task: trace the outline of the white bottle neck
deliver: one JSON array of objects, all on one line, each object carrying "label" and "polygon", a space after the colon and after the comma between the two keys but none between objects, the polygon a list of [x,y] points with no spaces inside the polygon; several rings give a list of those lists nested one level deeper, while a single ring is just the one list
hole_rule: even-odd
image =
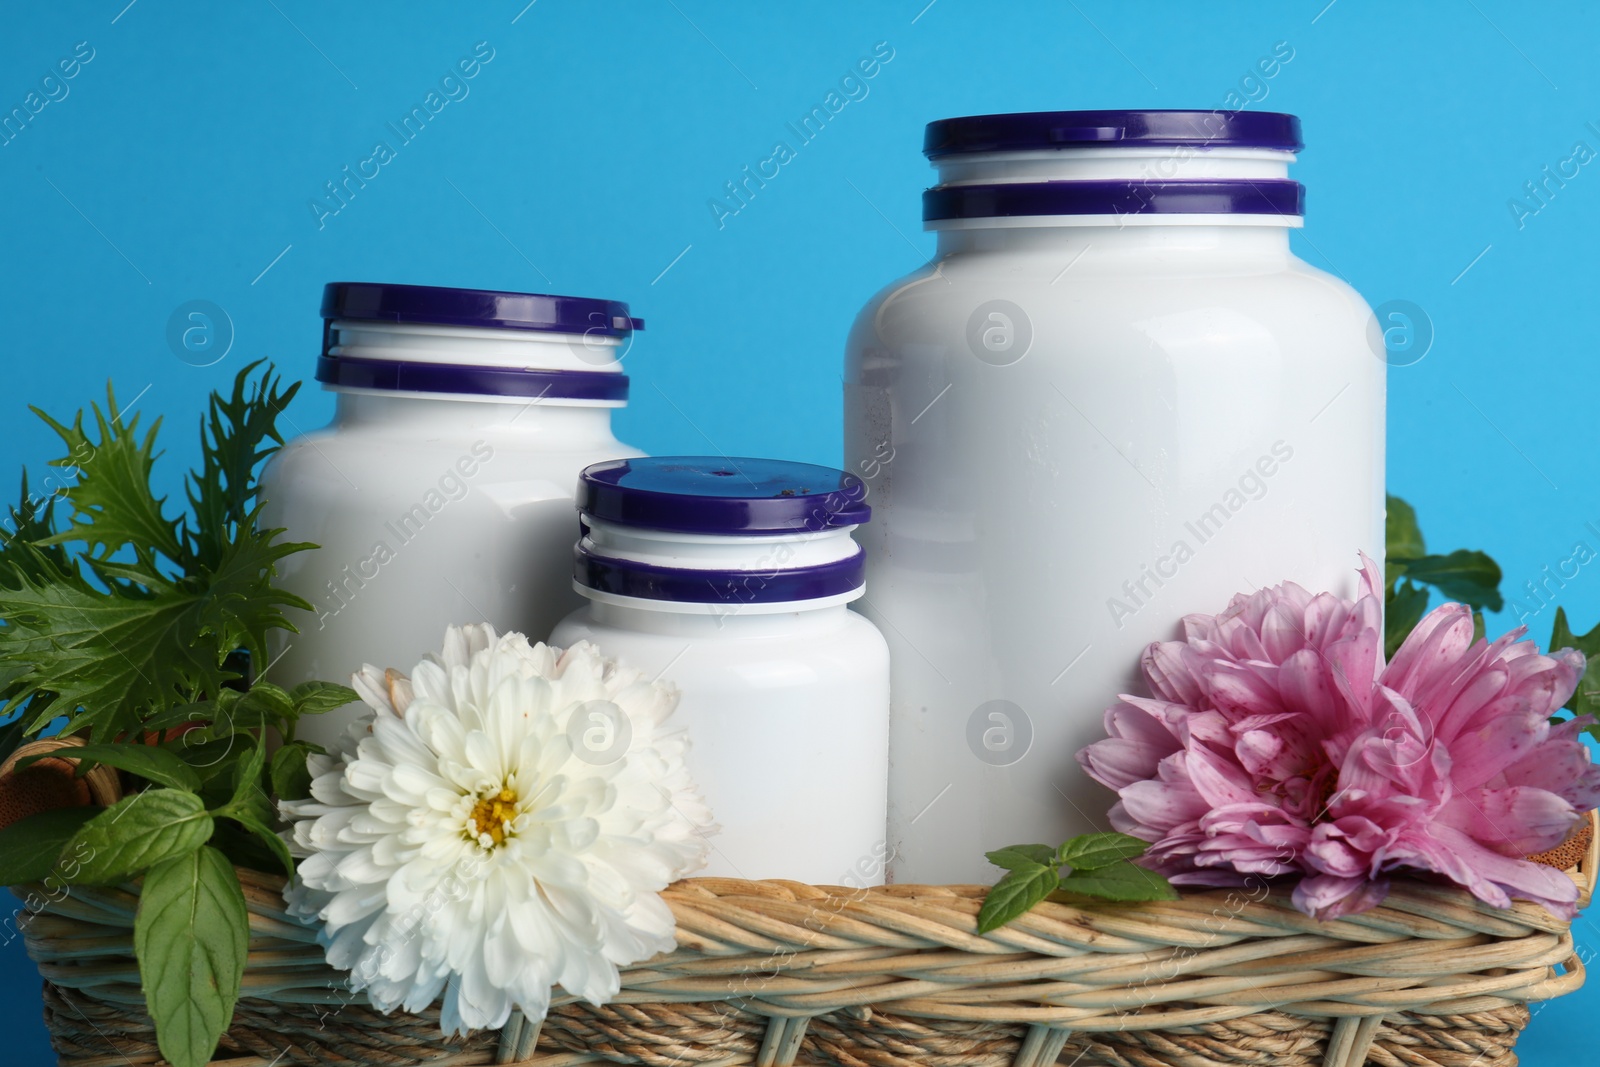
[{"label": "white bottle neck", "polygon": [[1189,145],[1138,147],[1081,147],[950,156],[935,162],[940,185],[1071,180],[1112,180],[1125,179],[1151,181],[1210,179],[1282,179],[1288,177],[1288,167],[1295,159],[1295,153],[1277,150],[1229,147],[1208,149]]},{"label": "white bottle neck", "polygon": [[335,320],[330,325],[333,335],[329,354],[354,358],[500,368],[621,373],[621,357],[626,353],[625,339],[599,333],[573,334],[528,330],[443,326],[346,320]]},{"label": "white bottle neck", "polygon": [[754,613],[732,606],[715,614],[695,614],[656,610],[646,607],[610,602],[591,601],[588,607],[590,618],[598,625],[635,632],[667,635],[694,639],[724,636],[756,637],[761,636],[783,637],[832,630],[849,621],[848,608],[844,604],[826,603],[818,608],[797,604],[782,612]]},{"label": "white bottle neck", "polygon": [[460,399],[392,393],[338,392],[333,423],[340,428],[382,427],[423,433],[454,430],[477,432],[488,430],[533,438],[557,439],[564,445],[609,444],[615,441],[611,423],[612,406],[543,403],[524,399],[489,399],[477,396]]},{"label": "white bottle neck", "polygon": [[1166,225],[1003,226],[940,230],[937,234],[936,258],[996,253],[1013,254],[1035,253],[1062,258],[1063,266],[1133,260],[1147,260],[1153,256],[1182,258],[1187,256],[1284,262],[1291,258],[1287,228],[1281,225],[1206,225],[1197,223]]}]

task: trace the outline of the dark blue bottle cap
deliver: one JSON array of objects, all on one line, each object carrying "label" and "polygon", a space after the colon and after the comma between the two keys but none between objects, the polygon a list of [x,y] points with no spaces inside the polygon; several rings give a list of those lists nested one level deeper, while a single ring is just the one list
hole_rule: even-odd
[{"label": "dark blue bottle cap", "polygon": [[580,510],[594,519],[626,526],[704,534],[755,535],[819,531],[859,525],[870,520],[870,509],[864,502],[866,487],[860,478],[840,470],[811,464],[767,459],[693,456],[689,457],[645,457],[609,461],[588,467],[580,476],[577,499]]},{"label": "dark blue bottle cap", "polygon": [[632,318],[625,302],[592,298],[479,289],[359,282],[338,282],[326,284],[320,311],[323,319],[333,319],[542,331],[589,336],[624,337],[645,326],[643,320]]},{"label": "dark blue bottle cap", "polygon": [[923,152],[931,160],[962,154],[1101,146],[1192,146],[1202,148],[1237,147],[1299,152],[1304,146],[1298,117],[1285,113],[1227,110],[1130,109],[1126,110],[1055,111],[955,117],[927,124]]}]

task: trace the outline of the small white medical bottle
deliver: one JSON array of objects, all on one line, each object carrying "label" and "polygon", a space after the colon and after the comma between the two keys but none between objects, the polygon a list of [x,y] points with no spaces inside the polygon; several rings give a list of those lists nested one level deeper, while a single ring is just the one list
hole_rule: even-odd
[{"label": "small white medical bottle", "polygon": [[[590,602],[557,625],[549,641],[559,647],[590,640],[605,654],[677,685],[682,694],[674,719],[690,733],[689,766],[721,829],[711,840],[709,875],[855,886],[878,884],[883,880],[888,746],[889,652],[876,627],[846,606],[863,594],[863,555],[851,533],[870,518],[862,480],[830,468],[782,461],[718,457],[623,459],[584,470],[577,497],[585,532],[575,551],[575,588]],[[593,760],[625,746],[625,726],[597,711],[585,742]]]}]

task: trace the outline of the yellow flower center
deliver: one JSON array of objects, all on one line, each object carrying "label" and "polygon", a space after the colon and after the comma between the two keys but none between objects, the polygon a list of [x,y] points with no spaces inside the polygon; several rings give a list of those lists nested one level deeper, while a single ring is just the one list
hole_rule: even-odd
[{"label": "yellow flower center", "polygon": [[[472,838],[487,847],[497,847],[505,843],[511,821],[516,817],[517,793],[509,787],[504,787],[499,792],[486,795],[479,799],[469,818],[467,826]],[[486,835],[492,840],[492,846],[487,845],[482,839]]]}]

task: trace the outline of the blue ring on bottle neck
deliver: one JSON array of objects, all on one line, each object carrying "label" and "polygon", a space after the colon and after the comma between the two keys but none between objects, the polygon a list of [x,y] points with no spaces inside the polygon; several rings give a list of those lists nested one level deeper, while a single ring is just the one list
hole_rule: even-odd
[{"label": "blue ring on bottle neck", "polygon": [[1063,180],[1040,182],[966,184],[933,187],[923,193],[923,221],[930,222],[964,219],[1090,215],[1118,216],[1147,215],[1245,215],[1298,217],[1304,215],[1304,186],[1288,179],[1238,179],[1153,181],[1123,180]]},{"label": "blue ring on bottle neck", "polygon": [[579,585],[599,592],[636,599],[682,603],[740,605],[786,603],[826,599],[858,591],[865,583],[865,553],[859,548],[848,558],[816,565],[767,570],[702,569],[669,567],[606,556],[593,552],[580,542],[574,550],[574,578]]},{"label": "blue ring on bottle neck", "polygon": [[319,357],[314,378],[330,386],[398,392],[498,396],[537,400],[570,400],[600,402],[626,402],[629,392],[629,377],[620,373],[454,365],[325,355]]}]

